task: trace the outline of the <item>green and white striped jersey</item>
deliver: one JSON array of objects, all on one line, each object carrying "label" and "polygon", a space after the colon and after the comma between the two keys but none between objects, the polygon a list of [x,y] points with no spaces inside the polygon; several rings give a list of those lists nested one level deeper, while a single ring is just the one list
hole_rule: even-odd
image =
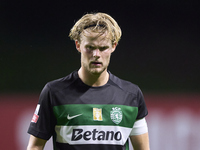
[{"label": "green and white striped jersey", "polygon": [[84,149],[91,150],[105,150],[109,149],[116,150],[123,150],[128,149],[128,139],[135,121],[144,117],[148,114],[142,93],[138,86],[129,82],[120,79],[109,72],[110,77],[108,82],[106,85],[98,87],[92,87],[84,84],[78,76],[77,70],[63,78],[47,83],[41,93],[38,105],[34,115],[35,116],[30,125],[28,132],[29,133],[37,137],[47,140],[53,135],[54,150],[80,150]]}]

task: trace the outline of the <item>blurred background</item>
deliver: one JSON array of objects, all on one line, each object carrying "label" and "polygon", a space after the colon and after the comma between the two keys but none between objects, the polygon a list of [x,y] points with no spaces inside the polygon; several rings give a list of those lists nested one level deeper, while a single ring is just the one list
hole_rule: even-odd
[{"label": "blurred background", "polygon": [[[115,52],[113,53],[109,69],[112,73],[123,79],[128,80],[138,85],[142,89],[149,111],[147,119],[149,125],[150,145],[152,150],[198,150],[200,146],[200,108],[200,82],[199,78],[200,74],[200,23],[199,19],[200,11],[198,1],[180,1],[166,0],[162,1],[154,0],[150,1],[144,0],[122,1],[83,1],[79,0],[73,1],[13,1],[1,0],[0,5],[0,113],[1,115],[0,126],[2,130],[0,149],[12,149],[19,150],[26,149],[29,136],[26,132],[38,101],[39,94],[43,87],[47,82],[67,75],[80,67],[80,55],[75,48],[74,42],[69,39],[68,35],[71,28],[74,24],[82,15],[92,12],[104,12],[110,14],[118,23],[122,30],[122,38]],[[51,150],[51,140],[46,147],[47,150]]]}]

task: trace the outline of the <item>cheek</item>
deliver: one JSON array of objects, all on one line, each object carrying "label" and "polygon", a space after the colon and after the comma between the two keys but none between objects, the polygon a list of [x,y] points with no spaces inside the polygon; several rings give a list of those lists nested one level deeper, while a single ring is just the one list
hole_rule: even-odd
[{"label": "cheek", "polygon": [[89,61],[90,57],[90,56],[87,52],[83,52],[82,50],[81,56],[81,60],[85,62]]},{"label": "cheek", "polygon": [[110,59],[111,55],[109,55],[111,54],[107,55],[104,57],[104,61],[108,63],[110,62]]},{"label": "cheek", "polygon": [[104,58],[106,59],[110,59],[111,55],[111,51],[109,50],[110,51],[106,51],[104,54]]}]

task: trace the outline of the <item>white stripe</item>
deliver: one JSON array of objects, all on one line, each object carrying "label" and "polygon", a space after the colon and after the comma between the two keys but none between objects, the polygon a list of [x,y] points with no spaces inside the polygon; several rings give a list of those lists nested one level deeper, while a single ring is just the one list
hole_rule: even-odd
[{"label": "white stripe", "polygon": [[68,143],[73,145],[78,144],[109,144],[124,145],[127,140],[132,129],[133,128],[129,128],[117,126],[56,126],[55,129],[57,136],[57,137],[56,141],[60,143]]},{"label": "white stripe", "polygon": [[148,128],[147,125],[146,120],[144,117],[143,119],[137,120],[135,122],[133,126],[133,128],[130,135],[132,136],[133,135],[140,135],[148,132]]},{"label": "white stripe", "polygon": [[37,106],[35,110],[34,114],[38,115],[39,110],[40,108],[40,104],[37,104]]}]

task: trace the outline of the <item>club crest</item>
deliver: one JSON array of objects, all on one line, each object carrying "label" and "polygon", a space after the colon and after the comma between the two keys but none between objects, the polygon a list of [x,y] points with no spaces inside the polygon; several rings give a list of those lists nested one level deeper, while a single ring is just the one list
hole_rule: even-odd
[{"label": "club crest", "polygon": [[111,119],[115,124],[119,124],[122,120],[123,115],[121,109],[122,108],[114,107],[113,107],[111,112],[110,110],[110,115]]}]

